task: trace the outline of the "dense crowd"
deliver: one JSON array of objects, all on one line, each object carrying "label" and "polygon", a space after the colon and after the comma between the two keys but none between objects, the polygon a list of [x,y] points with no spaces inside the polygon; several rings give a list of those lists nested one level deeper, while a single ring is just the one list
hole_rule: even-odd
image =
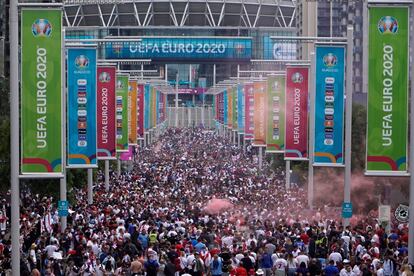
[{"label": "dense crowd", "polygon": [[[322,209],[314,211],[308,210],[305,191],[297,185],[286,191],[283,170],[272,170],[266,162],[263,170],[259,171],[253,147],[242,150],[215,132],[198,128],[184,129],[167,129],[152,146],[139,150],[132,170],[118,175],[111,173],[110,191],[105,191],[101,173],[94,188],[94,204],[88,206],[86,190],[74,190],[75,200],[70,207],[66,230],[61,233],[55,199],[32,194],[29,190],[21,191],[21,275],[128,275],[169,276],[178,275],[245,276],[249,275],[304,276],[312,275],[369,276],[413,276],[412,267],[407,261],[408,228],[405,224],[397,225],[388,233],[379,225],[374,222],[360,220],[354,225],[344,228],[338,218]],[[0,206],[0,226],[2,240],[0,244],[0,270],[2,274],[10,269],[11,247],[7,230],[10,207],[5,199]]]}]

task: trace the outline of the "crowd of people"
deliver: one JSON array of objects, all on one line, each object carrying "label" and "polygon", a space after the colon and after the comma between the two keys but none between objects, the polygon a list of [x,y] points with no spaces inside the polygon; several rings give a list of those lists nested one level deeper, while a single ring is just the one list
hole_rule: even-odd
[{"label": "crowd of people", "polygon": [[[29,189],[21,192],[21,275],[126,275],[171,276],[178,275],[245,276],[249,275],[304,276],[312,275],[369,276],[413,276],[412,268],[407,259],[408,229],[406,224],[395,225],[389,232],[375,222],[362,220],[351,226],[343,227],[338,217],[324,211],[307,209],[306,194],[303,188],[295,186],[286,191],[283,169],[271,169],[268,163],[259,171],[253,147],[249,146],[244,151],[214,131],[199,128],[176,129],[170,127],[153,144],[138,151],[132,170],[123,172],[120,176],[111,171],[110,190],[105,191],[103,175],[99,174],[94,189],[94,203],[88,206],[86,189],[73,191],[75,199],[70,206],[66,229],[62,233],[55,199],[34,194]],[[3,275],[10,269],[11,244],[9,238],[7,219],[11,213],[7,200],[3,198],[0,210],[5,217],[0,244],[0,270]]]}]

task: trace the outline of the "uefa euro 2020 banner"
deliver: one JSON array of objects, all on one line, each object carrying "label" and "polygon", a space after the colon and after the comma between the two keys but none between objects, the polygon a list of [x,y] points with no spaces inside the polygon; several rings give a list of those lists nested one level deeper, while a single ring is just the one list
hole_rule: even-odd
[{"label": "uefa euro 2020 banner", "polygon": [[244,132],[244,126],[245,118],[244,120],[245,114],[244,87],[242,84],[238,84],[237,87],[237,118],[238,124],[237,122],[239,134],[243,134]]},{"label": "uefa euro 2020 banner", "polygon": [[407,173],[407,160],[408,96],[409,36],[409,7],[396,7],[370,6],[369,11],[368,82],[368,114],[367,141],[366,174],[375,175],[400,175]]},{"label": "uefa euro 2020 banner", "polygon": [[266,81],[255,81],[253,85],[254,91],[254,129],[253,146],[261,146],[265,147],[266,145],[266,87]]},{"label": "uefa euro 2020 banner", "polygon": [[234,131],[238,130],[238,123],[237,119],[238,113],[238,102],[237,95],[238,97],[237,91],[237,87],[235,86],[231,88],[232,94],[232,114],[233,118],[232,122],[233,128]]},{"label": "uefa euro 2020 banner", "polygon": [[116,152],[128,152],[128,88],[129,76],[125,74],[117,74],[116,79],[116,129],[117,147]]},{"label": "uefa euro 2020 banner", "polygon": [[139,139],[143,139],[144,137],[144,84],[138,84],[137,89],[137,135]]},{"label": "uefa euro 2020 banner", "polygon": [[97,168],[97,127],[96,122],[97,118],[96,113],[96,76],[97,66],[96,61],[97,53],[95,48],[69,48],[67,51],[67,81],[68,85],[67,106],[67,132],[68,136],[67,141],[67,166],[73,168]]},{"label": "uefa euro 2020 banner", "polygon": [[135,80],[131,80],[130,82],[129,80],[128,97],[128,114],[129,112],[128,121],[128,141],[129,145],[137,145],[137,81]]},{"label": "uefa euro 2020 banner", "polygon": [[97,137],[98,135],[97,144],[98,160],[107,160],[116,159],[116,115],[115,107],[116,97],[115,93],[116,77],[116,70],[115,66],[98,66],[97,71]]},{"label": "uefa euro 2020 banner", "polygon": [[25,175],[47,175],[51,177],[62,177],[62,158],[63,154],[62,133],[63,116],[62,111],[62,31],[62,11],[58,9],[35,9],[23,8],[21,12],[21,127],[21,173]]},{"label": "uefa euro 2020 banner", "polygon": [[227,91],[227,96],[228,102],[227,107],[228,105],[228,126],[231,130],[233,127],[233,98],[232,87],[228,87],[226,91]]},{"label": "uefa euro 2020 banner", "polygon": [[275,153],[282,152],[284,151],[285,111],[285,75],[269,75],[267,81],[267,121],[266,144],[266,152]]},{"label": "uefa euro 2020 banner", "polygon": [[292,66],[286,67],[286,92],[285,117],[286,115],[285,123],[285,160],[307,160],[308,156],[308,83],[309,67]]},{"label": "uefa euro 2020 banner", "polygon": [[244,104],[245,109],[244,114],[245,112],[244,133],[245,139],[249,140],[253,139],[254,133],[254,92],[253,83],[245,83],[244,86],[244,92],[245,106]]},{"label": "uefa euro 2020 banner", "polygon": [[344,111],[344,90],[345,46],[328,46],[316,45],[316,65],[315,110],[315,114],[314,118],[315,122],[314,159],[314,166],[343,166],[343,133],[344,129],[343,125]]},{"label": "uefa euro 2020 banner", "polygon": [[144,135],[146,132],[147,134],[150,127],[149,124],[150,126],[150,86],[149,84],[145,84],[144,87]]},{"label": "uefa euro 2020 banner", "polygon": [[223,123],[227,128],[228,120],[228,95],[227,90],[224,90],[223,93]]}]

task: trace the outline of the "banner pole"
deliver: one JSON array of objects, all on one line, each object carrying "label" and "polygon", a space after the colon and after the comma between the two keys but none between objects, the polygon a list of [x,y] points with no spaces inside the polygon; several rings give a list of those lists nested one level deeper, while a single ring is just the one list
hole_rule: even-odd
[{"label": "banner pole", "polygon": [[289,190],[290,188],[290,175],[291,177],[290,172],[290,160],[286,160],[286,179],[285,186],[286,190]]},{"label": "banner pole", "polygon": [[89,168],[90,169],[87,169],[88,182],[87,183],[87,190],[88,196],[87,194],[88,199],[88,203],[89,205],[93,204],[93,169]]},{"label": "banner pole", "polygon": [[[347,31],[347,42],[346,65],[347,63],[346,72],[346,98],[345,131],[345,152],[346,156],[345,161],[344,188],[344,202],[351,202],[351,164],[352,154],[351,150],[352,129],[352,84],[353,78],[352,66],[348,66],[353,63],[353,56],[352,52],[353,44],[353,26],[348,24]],[[343,224],[344,228],[350,224],[349,218],[343,218]]]},{"label": "banner pole", "polygon": [[19,73],[19,61],[18,48],[19,50],[18,37],[19,32],[18,23],[18,0],[10,0],[9,16],[10,52],[10,167],[11,173],[10,177],[11,193],[11,223],[12,261],[12,275],[20,275],[20,220],[19,191],[19,179],[19,151],[20,147],[19,138],[19,85],[18,77]]},{"label": "banner pole", "polygon": [[[67,92],[65,84],[66,83],[65,74],[65,64],[66,63],[62,62],[61,67],[61,90],[63,95],[61,100],[62,108],[61,106],[62,113],[61,117],[62,127],[61,125],[62,137],[62,160],[61,162],[63,174],[63,178],[60,179],[60,201],[67,201],[67,188],[66,165],[67,162],[66,157],[66,135],[67,137],[66,128],[66,122],[67,124],[66,115],[66,104]],[[67,227],[67,217],[62,215],[61,220],[61,232],[63,233]],[[66,55],[65,50],[64,40],[63,39],[61,50],[61,60],[64,60]],[[63,28],[62,33],[62,37],[65,37],[65,31]]]},{"label": "banner pole", "polygon": [[117,173],[119,177],[121,174],[121,163],[120,156],[118,156],[117,161]]},{"label": "banner pole", "polygon": [[109,160],[105,160],[105,190],[108,191],[109,191]]},{"label": "banner pole", "polygon": [[308,207],[313,210],[314,188],[314,170],[313,166],[314,156],[314,146],[315,124],[315,83],[315,68],[316,64],[315,57],[315,53],[311,51],[310,55],[311,65],[311,71],[309,75],[310,81],[309,91],[310,97],[310,115],[309,126],[310,124],[309,131],[309,151],[308,174]]},{"label": "banner pole", "polygon": [[263,147],[261,146],[259,146],[259,168],[260,172],[262,170],[263,152]]},{"label": "banner pole", "polygon": [[176,89],[175,98],[175,112],[176,110],[175,117],[175,126],[177,129],[178,125],[178,115],[179,117],[178,112],[178,88],[179,76],[177,72],[176,77],[176,82],[175,91]]},{"label": "banner pole", "polygon": [[[411,50],[411,83],[410,116],[410,134],[409,163],[410,180],[409,203],[409,217],[408,248],[408,262],[414,265],[414,161],[413,163],[414,157],[414,99],[413,101],[414,93],[414,29],[412,26],[411,31],[411,44],[410,42]],[[414,11],[414,5],[412,5],[411,12],[413,15]]]}]

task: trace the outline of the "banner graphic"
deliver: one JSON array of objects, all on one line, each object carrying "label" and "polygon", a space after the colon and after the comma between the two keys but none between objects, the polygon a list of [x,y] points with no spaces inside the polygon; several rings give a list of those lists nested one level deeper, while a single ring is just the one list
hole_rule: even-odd
[{"label": "banner graphic", "polygon": [[135,80],[131,80],[129,81],[128,98],[128,114],[129,112],[128,121],[128,144],[131,145],[137,145],[137,81]]},{"label": "banner graphic", "polygon": [[285,110],[285,75],[279,75],[275,76],[273,75],[269,75],[267,81],[267,119],[266,152],[283,152],[284,150]]},{"label": "banner graphic", "polygon": [[128,75],[124,74],[117,74],[116,79],[116,126],[117,148],[116,152],[128,152],[128,85],[129,79]]},{"label": "banner graphic", "polygon": [[266,81],[256,81],[253,83],[254,95],[254,133],[253,146],[266,146],[266,85]]}]

